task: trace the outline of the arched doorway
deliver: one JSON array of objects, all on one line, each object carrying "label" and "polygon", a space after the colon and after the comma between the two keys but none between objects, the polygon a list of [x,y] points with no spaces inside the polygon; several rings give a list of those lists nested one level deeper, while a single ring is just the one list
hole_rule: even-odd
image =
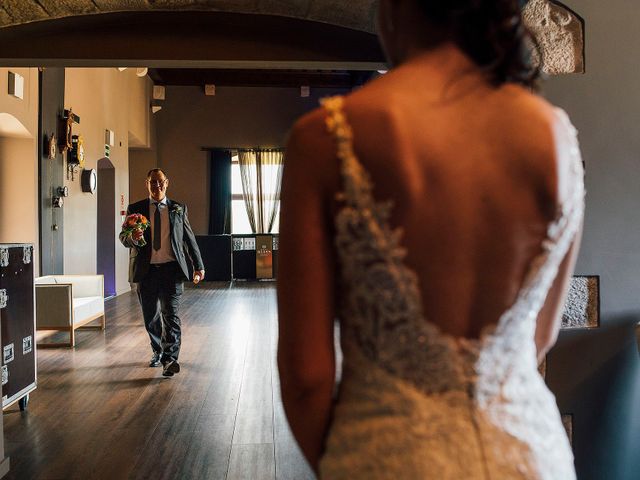
[{"label": "arched doorway", "polygon": [[98,180],[97,191],[97,261],[96,270],[98,274],[104,275],[104,291],[105,297],[111,297],[116,295],[116,264],[115,253],[116,231],[116,205],[115,182],[115,167],[108,158],[102,158],[97,163],[98,170],[97,175]]}]

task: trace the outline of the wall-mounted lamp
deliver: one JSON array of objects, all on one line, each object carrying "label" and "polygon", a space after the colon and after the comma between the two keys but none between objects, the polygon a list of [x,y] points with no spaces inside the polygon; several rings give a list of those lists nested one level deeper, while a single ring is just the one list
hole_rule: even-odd
[{"label": "wall-mounted lamp", "polygon": [[142,77],[146,76],[148,72],[148,68],[146,67],[138,67],[136,70],[136,74],[138,77]]},{"label": "wall-mounted lamp", "polygon": [[166,91],[165,86],[159,85],[154,85],[152,95],[154,100],[165,100]]},{"label": "wall-mounted lamp", "polygon": [[118,71],[122,72],[123,71],[127,69],[127,67],[117,67]]},{"label": "wall-mounted lamp", "polygon": [[16,73],[9,71],[8,74],[8,93],[13,96],[19,99],[23,99],[24,95],[24,77]]},{"label": "wall-mounted lamp", "polygon": [[156,105],[152,105],[151,108],[152,113],[154,114],[156,113],[162,109],[162,106]]},{"label": "wall-mounted lamp", "polygon": [[115,146],[115,135],[114,131],[107,129],[105,129],[105,145],[111,147]]}]

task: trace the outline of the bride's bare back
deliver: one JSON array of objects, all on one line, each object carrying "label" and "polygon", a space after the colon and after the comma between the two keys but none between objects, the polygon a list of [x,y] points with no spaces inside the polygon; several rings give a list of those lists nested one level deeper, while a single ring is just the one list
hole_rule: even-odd
[{"label": "bride's bare back", "polygon": [[514,300],[531,259],[540,252],[547,226],[556,214],[556,175],[552,112],[548,106],[519,87],[507,86],[497,89],[482,84],[478,77],[461,78],[458,84],[446,85],[437,77],[432,84],[415,88],[415,78],[431,79],[422,73],[419,62],[400,69],[370,88],[357,93],[347,100],[346,113],[354,131],[354,143],[359,159],[372,176],[376,200],[394,200],[391,224],[404,230],[402,243],[409,251],[405,262],[418,274],[426,318],[454,336],[476,337],[485,325],[494,323]]},{"label": "bride's bare back", "polygon": [[[348,97],[345,112],[353,129],[356,154],[372,178],[376,200],[393,200],[391,225],[403,229],[402,245],[407,248],[406,263],[418,276],[426,318],[453,336],[476,337],[484,326],[496,323],[499,317],[514,301],[532,259],[540,252],[549,224],[556,216],[562,190],[558,182],[562,180],[561,147],[555,135],[557,116],[547,103],[518,86],[508,85],[498,88],[488,85],[477,72],[462,74],[452,83],[451,70],[465,72],[474,67],[452,47],[447,52],[431,52],[427,59],[418,58]],[[315,145],[303,151],[306,175],[315,170],[314,178],[323,183],[323,193],[330,203],[340,188],[339,164],[335,154],[335,143],[325,129],[326,112],[319,110],[301,121],[299,131],[307,145]],[[324,222],[310,225],[311,229],[326,229],[340,203],[334,202]],[[448,61],[440,70],[435,68],[439,54]],[[545,330],[540,337],[553,337],[553,332]]]},{"label": "bride's bare back", "polygon": [[[354,463],[340,464],[346,457],[382,468],[383,460],[417,462],[431,472],[450,446],[443,438],[431,459],[414,453],[411,448],[431,448],[423,437],[402,441],[409,449],[395,456],[372,457],[369,448],[377,444],[386,451],[389,438],[404,438],[413,426],[440,433],[450,431],[467,438],[475,424],[466,422],[469,412],[486,412],[475,394],[491,392],[505,382],[525,381],[540,402],[539,417],[553,432],[535,422],[521,421],[522,444],[497,441],[511,416],[498,413],[498,430],[485,438],[487,446],[532,451],[553,435],[559,458],[540,451],[528,463],[556,471],[571,470],[570,454],[553,404],[535,369],[536,349],[539,360],[555,341],[564,296],[577,249],[576,231],[582,214],[582,185],[577,144],[569,121],[538,97],[510,82],[530,72],[514,58],[499,58],[500,73],[471,50],[463,52],[458,43],[447,40],[468,31],[438,20],[438,10],[454,15],[447,3],[380,1],[380,15],[385,47],[397,69],[343,99],[332,101],[303,118],[294,126],[287,149],[282,194],[279,283],[279,365],[284,406],[295,436],[314,469],[328,440],[327,467],[350,473]],[[341,394],[334,409],[334,318],[343,316],[345,365]],[[442,391],[467,400],[459,414],[451,415],[421,404],[441,397]],[[515,6],[505,0],[486,27],[513,25]],[[414,419],[412,415],[430,412],[466,424],[462,429]],[[404,391],[405,382],[424,391],[420,405],[394,416],[393,409],[408,407],[413,390]],[[495,407],[512,405],[524,411],[532,396],[496,399]],[[406,257],[399,254],[389,228],[403,229],[400,245],[406,249]],[[384,393],[398,393],[397,386],[406,394],[380,409]],[[510,46],[522,44],[515,29],[505,33]],[[378,205],[384,201],[394,202],[388,219]],[[470,462],[471,468],[481,473],[486,461]],[[379,419],[385,426],[379,436],[372,427]],[[479,45],[489,47],[488,37],[479,35]],[[388,438],[387,426],[401,430]],[[454,472],[449,478],[471,478]],[[366,175],[373,183],[372,200]],[[325,438],[333,417],[334,430]]]}]

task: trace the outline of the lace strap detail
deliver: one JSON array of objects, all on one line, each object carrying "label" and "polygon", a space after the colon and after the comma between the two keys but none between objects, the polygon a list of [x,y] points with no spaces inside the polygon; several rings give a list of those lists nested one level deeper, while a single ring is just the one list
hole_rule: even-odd
[{"label": "lace strap detail", "polygon": [[373,202],[373,185],[368,173],[363,167],[356,156],[353,145],[353,132],[344,112],[344,96],[334,96],[320,100],[327,112],[326,125],[328,130],[334,137],[337,147],[337,156],[340,161],[340,169],[343,182],[343,191],[337,194],[338,200],[344,201],[349,205],[355,207],[363,207],[365,203]]},{"label": "lace strap detail", "polygon": [[558,269],[579,229],[584,213],[584,201],[585,193],[583,177],[584,173],[577,135],[577,131],[570,121],[568,115],[562,110],[556,107],[556,112],[566,131],[569,150],[570,191],[568,196],[563,202],[560,207],[559,217],[548,226],[547,236],[542,245],[542,251],[533,261],[520,291],[518,299],[510,310],[517,311],[520,305],[524,305],[537,311],[541,308],[550,287],[557,274]]}]

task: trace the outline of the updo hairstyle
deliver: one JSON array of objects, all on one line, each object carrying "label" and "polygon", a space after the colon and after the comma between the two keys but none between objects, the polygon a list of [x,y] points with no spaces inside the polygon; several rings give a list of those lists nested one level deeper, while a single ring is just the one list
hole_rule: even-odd
[{"label": "updo hairstyle", "polygon": [[449,37],[482,69],[486,71],[493,84],[499,85],[509,82],[515,82],[531,88],[535,87],[539,74],[539,65],[540,54],[537,43],[524,25],[521,12],[528,0],[417,0],[424,12],[429,22],[447,32]]}]

